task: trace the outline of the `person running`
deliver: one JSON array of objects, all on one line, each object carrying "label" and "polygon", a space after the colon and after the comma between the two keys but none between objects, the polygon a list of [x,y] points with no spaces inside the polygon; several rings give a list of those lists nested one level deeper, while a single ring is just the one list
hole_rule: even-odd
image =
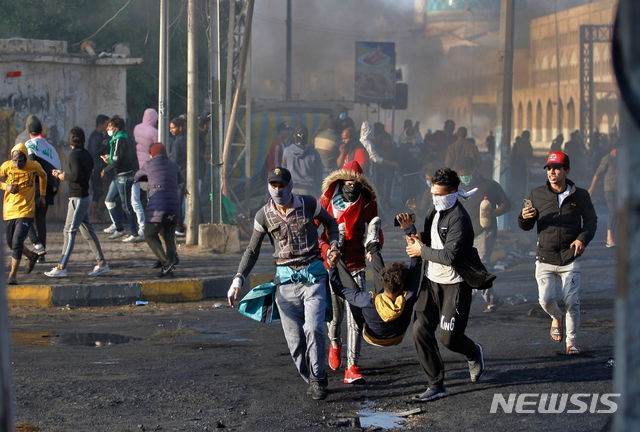
[{"label": "person running", "polygon": [[[511,202],[500,184],[491,179],[485,178],[478,170],[473,159],[465,156],[458,159],[455,167],[465,188],[478,190],[467,199],[462,199],[461,203],[471,218],[474,235],[474,246],[477,250],[483,264],[488,267],[497,237],[497,217],[507,213],[511,208]],[[493,287],[481,292],[483,298],[488,305],[483,313],[493,313],[504,304],[504,300],[499,297]],[[481,205],[485,198],[489,201],[489,208],[481,213]],[[485,219],[485,226],[483,226],[481,219]],[[475,295],[478,290],[473,290]]]},{"label": "person running", "polygon": [[[11,268],[7,280],[8,285],[17,285],[17,273],[23,253],[29,260],[25,267],[25,273],[31,273],[39,256],[34,252],[29,250],[24,244],[35,215],[35,199],[36,177],[39,177],[39,184],[40,190],[46,190],[47,184],[47,175],[38,162],[28,160],[28,150],[24,144],[20,143],[11,148],[11,160],[4,162],[0,167],[0,177],[4,178],[4,182],[0,182],[0,189],[4,190],[3,216],[6,239],[8,245],[12,250]],[[40,195],[38,205],[45,206],[45,195]]]},{"label": "person running", "polygon": [[[431,189],[434,206],[425,218],[424,231],[407,237],[407,254],[412,258],[420,257],[427,263],[426,276],[416,304],[416,315],[413,329],[414,339],[419,361],[427,377],[429,386],[426,391],[413,397],[414,401],[425,402],[446,396],[444,381],[445,370],[435,334],[436,329],[440,326],[440,340],[444,346],[454,352],[464,355],[468,363],[471,382],[478,382],[485,369],[483,347],[468,337],[465,333],[468,321],[473,288],[484,289],[490,288],[495,277],[487,272],[474,247],[473,229],[470,217],[458,200],[460,180],[457,173],[449,168],[437,170],[433,176]],[[405,213],[397,216],[401,228],[416,231],[409,215]]]},{"label": "person running", "polygon": [[331,247],[329,258],[332,264],[340,260],[341,254],[338,248],[338,226],[336,220],[311,196],[294,194],[291,173],[285,168],[278,167],[268,173],[268,186],[271,197],[265,206],[256,213],[252,235],[227,295],[229,303],[232,307],[241,287],[253,268],[259,256],[263,239],[268,236],[275,249],[276,278],[279,282],[275,292],[275,302],[279,311],[283,330],[292,357],[300,375],[310,386],[307,393],[315,400],[327,399],[327,376],[325,370],[325,334],[323,325],[327,303],[327,272],[323,265],[315,219],[327,229]]},{"label": "person running", "polygon": [[566,311],[564,323],[566,327],[566,353],[571,355],[580,354],[581,350],[576,345],[580,313],[579,293],[581,268],[579,259],[594,236],[597,228],[597,217],[588,191],[577,187],[574,182],[568,179],[570,171],[570,160],[568,155],[562,152],[551,152],[544,167],[547,172],[548,181],[544,185],[532,190],[527,197],[532,206],[525,205],[518,218],[518,226],[528,232],[537,225],[538,247],[536,253],[536,266],[535,275],[538,286],[539,302],[543,309],[552,319],[550,330],[550,337],[554,342],[561,343],[563,338],[563,314],[556,301],[556,278],[560,277],[562,284],[562,293]]},{"label": "person running", "polygon": [[107,273],[110,269],[106,261],[97,236],[90,221],[91,198],[89,191],[90,182],[94,164],[92,154],[84,148],[85,142],[85,132],[79,127],[75,126],[69,132],[68,141],[72,150],[68,157],[68,170],[64,172],[56,169],[52,170],[52,175],[60,181],[68,181],[69,201],[64,230],[64,240],[61,257],[58,265],[44,274],[49,277],[67,277],[67,265],[74,247],[76,235],[79,228],[81,234],[88,242],[97,263],[93,269],[88,275],[94,277]]},{"label": "person running", "polygon": [[[179,166],[168,158],[165,146],[160,143],[155,143],[149,150],[150,158],[135,174],[134,181],[139,182],[146,177],[149,187],[149,197],[146,212],[145,235],[147,244],[159,260],[161,268],[158,278],[172,275],[176,261],[175,233],[180,213],[180,197],[177,185],[184,182],[184,178]],[[165,242],[166,252],[162,247],[159,237],[160,232]]]},{"label": "person running", "polygon": [[[345,234],[341,250],[343,254],[343,262],[338,266],[342,280],[353,289],[364,292],[366,288],[366,279],[365,275],[366,263],[365,256],[368,251],[368,245],[375,242],[379,248],[384,239],[379,231],[380,221],[374,186],[364,174],[358,162],[352,161],[327,176],[322,185],[323,193],[319,202],[325,210],[337,220],[341,234]],[[357,383],[365,380],[358,367],[362,335],[362,329],[355,318],[361,316],[361,311],[346,307],[348,336],[347,341],[347,365],[345,370],[344,383]],[[334,309],[333,319],[328,325],[328,335],[331,343],[328,358],[329,367],[334,370],[339,369],[342,363],[342,350],[341,327],[345,311],[344,299],[332,294],[332,301]],[[321,239],[321,248],[325,259],[330,249],[327,233],[323,233]],[[378,251],[375,258],[382,261]],[[372,235],[365,238],[370,228]]]},{"label": "person running", "polygon": [[39,201],[39,196],[45,195],[45,206],[36,206],[34,222],[31,226],[29,232],[29,238],[34,247],[34,250],[39,256],[38,262],[44,262],[45,258],[47,241],[47,233],[46,218],[48,207],[54,204],[54,198],[58,191],[59,181],[51,175],[53,169],[61,169],[61,164],[57,151],[47,140],[43,135],[43,128],[40,121],[35,120],[28,125],[29,140],[24,143],[27,148],[29,160],[38,162],[47,174],[47,191],[41,191],[36,183],[36,192],[35,199]]},{"label": "person running", "polygon": [[590,196],[593,196],[596,184],[600,177],[604,179],[604,194],[608,210],[607,227],[607,233],[606,248],[616,247],[615,236],[618,216],[617,211],[617,145],[614,143],[609,146],[609,153],[602,158],[597,170],[594,175],[590,186],[588,190]]}]

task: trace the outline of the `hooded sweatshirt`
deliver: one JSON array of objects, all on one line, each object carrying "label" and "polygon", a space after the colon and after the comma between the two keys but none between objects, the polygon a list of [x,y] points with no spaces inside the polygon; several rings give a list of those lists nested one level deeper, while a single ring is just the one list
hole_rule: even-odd
[{"label": "hooded sweatshirt", "polygon": [[[25,165],[22,170],[14,167],[12,159],[3,163],[0,167],[0,177],[4,177],[4,182],[0,182],[0,189],[6,190],[8,184],[14,184],[18,185],[18,192],[14,194],[4,192],[3,217],[4,220],[11,220],[21,218],[33,218],[35,215],[35,195],[36,177],[39,177],[39,182],[40,190],[46,190],[47,186],[47,174],[39,163],[35,161],[27,160]],[[24,144],[20,143],[12,147],[11,154],[17,150],[21,151],[27,159],[28,155],[27,147]]]},{"label": "hooded sweatshirt", "polygon": [[360,141],[361,143],[367,151],[370,159],[374,164],[379,164],[383,162],[383,158],[377,154],[374,144],[374,128],[372,123],[366,121],[362,123],[360,134]]},{"label": "hooded sweatshirt", "polygon": [[[375,188],[369,179],[364,175],[361,167],[356,161],[352,161],[342,168],[331,173],[324,181],[322,187],[323,193],[319,200],[322,207],[326,209],[328,213],[336,218],[338,224],[345,223],[345,238],[342,250],[344,262],[350,271],[366,268],[364,241],[366,234],[367,225],[378,213]],[[361,188],[360,196],[345,210],[338,215],[333,203],[334,195],[340,194],[340,182],[347,180],[353,180],[360,184]],[[325,258],[330,245],[325,233],[321,237],[321,249]],[[380,230],[379,238],[380,248],[384,243],[384,238]]]},{"label": "hooded sweatshirt", "polygon": [[136,150],[139,166],[142,167],[150,158],[149,154],[150,152],[150,145],[158,141],[158,131],[155,126],[158,119],[158,114],[155,109],[149,108],[144,111],[142,122],[140,124],[136,125],[133,131],[133,135],[136,142]]},{"label": "hooded sweatshirt", "polygon": [[299,187],[312,188],[319,190],[322,180],[323,165],[319,154],[311,144],[308,145],[303,148],[294,144],[286,148],[283,153],[282,166],[288,169],[291,173],[293,184],[293,188]]}]

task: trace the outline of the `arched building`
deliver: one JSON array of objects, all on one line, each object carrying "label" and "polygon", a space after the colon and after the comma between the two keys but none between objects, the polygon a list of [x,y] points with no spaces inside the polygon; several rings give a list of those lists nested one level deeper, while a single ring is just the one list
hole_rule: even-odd
[{"label": "arched building", "polygon": [[[560,133],[567,137],[580,126],[580,25],[594,25],[613,24],[616,0],[600,0],[551,14],[547,12],[532,19],[530,7],[543,7],[538,3],[527,2],[527,9],[516,10],[516,40],[514,58],[513,120],[512,125],[514,137],[530,129],[534,147],[542,151],[548,149],[553,139]],[[500,0],[429,0],[426,6],[426,36],[440,39],[444,56],[437,73],[438,94],[429,108],[429,112],[446,113],[468,113],[453,117],[457,124],[467,126],[473,137],[484,138],[496,125],[496,100],[500,61],[498,49],[499,16]],[[593,46],[595,94],[594,126],[605,134],[618,125],[618,94],[612,70],[610,44],[598,43]]]}]

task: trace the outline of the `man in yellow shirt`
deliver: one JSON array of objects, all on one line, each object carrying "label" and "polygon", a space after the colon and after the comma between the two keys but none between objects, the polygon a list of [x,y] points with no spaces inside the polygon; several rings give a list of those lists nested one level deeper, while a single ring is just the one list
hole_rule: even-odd
[{"label": "man in yellow shirt", "polygon": [[[39,177],[40,190],[46,190],[47,184],[47,176],[41,165],[35,161],[29,161],[27,147],[21,142],[12,148],[11,155],[12,159],[3,163],[0,167],[0,177],[4,178],[4,182],[0,181],[0,189],[5,191],[4,197],[3,214],[4,224],[7,243],[12,250],[11,270],[8,277],[7,284],[16,286],[17,282],[16,276],[23,253],[29,259],[25,269],[25,273],[31,273],[39,256],[24,245],[24,241],[27,236],[35,214],[35,193],[36,177]],[[41,194],[38,205],[45,206],[45,197]]]}]

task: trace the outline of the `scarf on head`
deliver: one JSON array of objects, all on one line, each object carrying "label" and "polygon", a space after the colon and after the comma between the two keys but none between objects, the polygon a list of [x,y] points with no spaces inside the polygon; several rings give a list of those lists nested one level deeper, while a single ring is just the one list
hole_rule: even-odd
[{"label": "scarf on head", "polygon": [[395,320],[403,313],[406,303],[405,301],[406,291],[404,291],[396,298],[395,302],[385,295],[383,294],[377,294],[370,292],[375,304],[376,309],[381,318],[385,322],[389,322]]}]

